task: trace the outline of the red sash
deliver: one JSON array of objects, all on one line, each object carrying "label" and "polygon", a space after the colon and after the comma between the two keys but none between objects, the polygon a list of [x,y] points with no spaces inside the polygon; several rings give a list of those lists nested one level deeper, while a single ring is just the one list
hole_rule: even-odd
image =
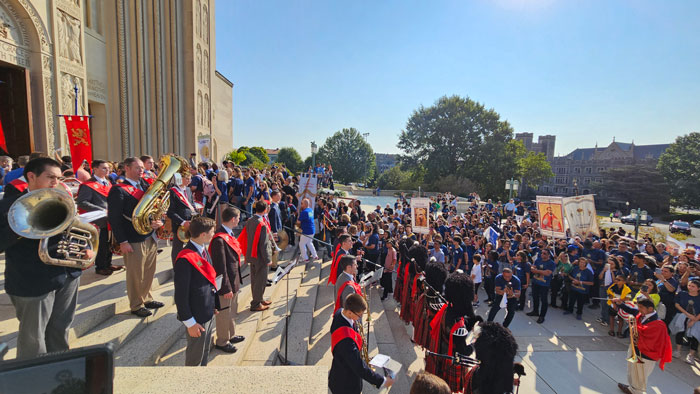
[{"label": "red sash", "polygon": [[125,183],[118,183],[116,186],[120,187],[133,197],[139,201],[144,194],[144,191],[141,190],[133,186],[129,183],[127,182],[123,182]]},{"label": "red sash", "polygon": [[146,181],[149,185],[152,185],[156,178],[155,174],[150,173],[148,172],[144,172],[142,176],[142,179]]},{"label": "red sash", "polygon": [[[223,239],[230,248],[238,255],[239,259],[238,264],[240,268],[240,258],[243,254],[240,246],[238,240],[234,237],[225,232],[220,232],[215,234],[212,240],[218,237]],[[212,255],[211,250],[211,242],[209,245],[209,254]]]},{"label": "red sash", "polygon": [[441,308],[436,314],[430,323],[431,333],[430,331],[431,343],[431,347],[433,352],[439,352],[439,347],[440,327],[441,321],[446,311],[447,304],[443,304]]},{"label": "red sash", "polygon": [[330,283],[334,284],[336,283],[338,274],[337,275],[338,264],[339,260],[342,255],[339,256],[338,253],[340,248],[339,244],[333,257],[332,265],[330,275],[327,282],[327,286]]},{"label": "red sash", "polygon": [[358,347],[358,350],[361,350],[363,345],[363,339],[361,335],[349,326],[340,327],[333,332],[331,336],[331,351],[333,352],[335,345],[342,340],[348,338],[352,339]]},{"label": "red sash", "polygon": [[457,329],[465,327],[464,320],[463,318],[460,318],[453,326],[450,331],[448,347],[448,353],[449,355],[453,355],[453,335],[454,333]]},{"label": "red sash", "polygon": [[184,203],[193,214],[197,211],[195,209],[189,201],[180,191],[177,187],[172,187],[171,190],[173,191],[180,201]]},{"label": "red sash", "polygon": [[182,258],[186,260],[199,272],[217,289],[216,278],[216,273],[212,265],[207,261],[198,253],[190,249],[183,249],[177,256],[176,262]]},{"label": "red sash", "polygon": [[[261,232],[263,227],[265,223],[263,219],[262,223],[261,221],[256,228],[256,231],[254,236],[252,248],[248,249],[247,241],[248,235],[246,226],[244,226],[242,231],[239,236],[237,240],[240,245],[244,256],[249,256],[253,258],[257,258],[258,252],[258,246]],[[269,231],[269,226],[264,227]]]},{"label": "red sash", "polygon": [[92,189],[97,192],[101,195],[108,198],[108,194],[111,188],[111,185],[104,185],[96,181],[88,181],[83,183],[82,182],[81,187],[86,186]]},{"label": "red sash", "polygon": [[343,283],[343,284],[338,291],[335,306],[333,313],[334,314],[336,313],[338,309],[342,306],[342,302],[345,300],[341,300],[341,298],[343,291],[347,285],[350,285],[354,289],[356,293],[362,295],[362,289],[359,284],[353,281],[349,280],[347,282]]},{"label": "red sash", "polygon": [[11,181],[9,184],[15,187],[19,192],[23,192],[27,189],[28,185],[28,183],[18,178],[16,179]]}]

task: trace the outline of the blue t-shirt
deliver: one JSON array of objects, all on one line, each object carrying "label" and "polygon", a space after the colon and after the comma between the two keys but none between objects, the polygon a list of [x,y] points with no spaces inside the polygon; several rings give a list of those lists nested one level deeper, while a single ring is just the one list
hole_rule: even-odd
[{"label": "blue t-shirt", "polygon": [[368,239],[367,246],[371,245],[375,245],[374,249],[368,249],[367,248],[366,253],[371,256],[377,256],[379,253],[379,235],[376,233],[372,233]]},{"label": "blue t-shirt", "polygon": [[196,187],[195,191],[199,192],[203,191],[203,182],[200,174],[192,177],[190,182],[189,187]]},{"label": "blue t-shirt", "polygon": [[656,282],[660,298],[669,298],[673,296],[678,288],[678,284],[679,284],[678,280],[674,277],[673,276],[667,280],[667,283],[671,284],[674,289],[674,291],[670,292],[667,290],[665,285],[661,280],[657,280]]},{"label": "blue t-shirt", "polygon": [[[500,275],[497,275],[494,281],[495,287],[496,287],[502,290],[505,288],[508,283],[503,276],[503,274],[498,274]],[[516,276],[514,274],[511,278],[510,283],[513,289],[513,291],[517,291],[521,290],[521,283],[520,279]]]},{"label": "blue t-shirt", "polygon": [[490,272],[487,272],[489,273],[484,272],[484,277],[493,278],[498,272],[499,264],[497,260],[491,260],[487,259],[486,261],[486,265],[490,268]]},{"label": "blue t-shirt", "polygon": [[[692,297],[687,291],[680,291],[676,296],[674,302],[680,305],[684,309],[688,312],[697,315],[700,311],[700,295]],[[693,302],[691,311],[690,301],[694,301]]]},{"label": "blue t-shirt", "polygon": [[229,199],[228,198],[228,190],[227,183],[220,181],[217,180],[217,186],[221,194],[219,197],[219,203],[228,203]]},{"label": "blue t-shirt", "polygon": [[[593,282],[593,273],[589,269],[585,268],[582,271],[578,266],[574,266],[570,274],[570,275],[577,280],[584,282]],[[571,289],[579,293],[588,294],[590,285],[583,284],[575,285],[572,282]]]},{"label": "blue t-shirt", "polygon": [[307,208],[302,210],[299,216],[299,220],[301,224],[302,232],[305,235],[315,235],[315,231],[314,216],[312,208]]},{"label": "blue t-shirt", "polygon": [[251,200],[255,198],[257,189],[256,186],[255,181],[253,177],[248,177],[244,182],[245,186],[243,194],[244,199],[245,198],[247,197],[250,190],[252,188]]},{"label": "blue t-shirt", "polygon": [[625,264],[628,268],[632,265],[632,262],[634,255],[628,251],[624,252],[620,251],[616,249],[610,252],[611,255],[620,256],[624,258]]},{"label": "blue t-shirt", "polygon": [[461,269],[465,270],[464,263],[464,252],[461,247],[454,247],[453,245],[452,252],[452,264],[455,268],[455,270],[457,269]]},{"label": "blue t-shirt", "polygon": [[[549,270],[553,273],[556,268],[556,265],[552,259],[545,261],[538,257],[534,264],[534,268],[541,270]],[[531,276],[532,283],[535,284],[546,287],[549,287],[552,279],[552,274],[549,275],[535,274]]]},{"label": "blue t-shirt", "polygon": [[516,263],[514,268],[515,270],[515,275],[519,278],[521,283],[525,283],[527,280],[526,274],[530,273],[530,265],[529,261],[524,263]]},{"label": "blue t-shirt", "polygon": [[4,185],[6,185],[10,183],[10,182],[23,176],[24,168],[20,168],[22,167],[12,170],[6,174],[3,181]]},{"label": "blue t-shirt", "polygon": [[233,178],[229,181],[229,185],[232,189],[232,197],[239,197],[243,196],[244,188],[244,183],[242,179],[238,178]]},{"label": "blue t-shirt", "polygon": [[645,265],[640,268],[635,263],[630,269],[630,273],[629,274],[631,282],[642,283],[647,279],[653,279],[653,274],[650,268]]}]

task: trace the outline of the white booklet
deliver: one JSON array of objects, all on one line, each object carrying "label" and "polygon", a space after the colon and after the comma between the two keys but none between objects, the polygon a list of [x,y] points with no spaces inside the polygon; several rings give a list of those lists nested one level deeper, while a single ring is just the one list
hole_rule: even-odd
[{"label": "white booklet", "polygon": [[375,370],[384,372],[384,375],[394,379],[400,370],[402,365],[395,360],[391,359],[388,355],[378,354],[371,359],[369,364],[375,368]]}]

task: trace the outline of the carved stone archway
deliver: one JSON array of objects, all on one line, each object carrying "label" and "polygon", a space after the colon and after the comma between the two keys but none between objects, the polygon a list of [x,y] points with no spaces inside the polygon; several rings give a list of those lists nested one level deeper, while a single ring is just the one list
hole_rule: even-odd
[{"label": "carved stone archway", "polygon": [[55,146],[56,112],[56,105],[54,97],[54,59],[51,39],[45,24],[32,4],[27,0],[4,0],[0,5],[0,60],[29,70],[29,81],[31,97],[31,108],[33,123],[33,134],[35,146],[35,150],[51,153]]}]

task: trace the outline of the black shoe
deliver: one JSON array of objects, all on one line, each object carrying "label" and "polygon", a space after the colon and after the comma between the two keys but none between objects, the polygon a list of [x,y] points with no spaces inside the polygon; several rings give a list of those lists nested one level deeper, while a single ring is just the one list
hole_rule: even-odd
[{"label": "black shoe", "polygon": [[536,311],[532,311],[528,313],[525,314],[528,316],[539,316],[539,313]]},{"label": "black shoe", "polygon": [[272,283],[272,280],[268,279],[267,280],[268,283]]},{"label": "black shoe", "polygon": [[237,335],[233,337],[229,340],[230,343],[235,344],[243,341],[244,339],[245,341],[245,337],[240,335]]},{"label": "black shoe", "polygon": [[598,304],[592,304],[587,307],[590,309],[597,309],[601,306]]},{"label": "black shoe", "polygon": [[144,318],[152,315],[152,312],[147,309],[143,307],[135,311],[131,311],[131,313],[140,317]]},{"label": "black shoe", "polygon": [[544,317],[539,317],[537,321],[538,324],[542,324],[545,320]]},{"label": "black shoe", "polygon": [[113,271],[107,268],[99,268],[101,269],[96,269],[95,272],[100,275],[108,276],[112,274],[113,272]]},{"label": "black shoe", "polygon": [[226,343],[226,344],[222,346],[216,345],[215,344],[215,348],[223,351],[227,353],[234,353],[238,350],[237,349],[234,345],[230,343]]},{"label": "black shoe", "polygon": [[268,282],[267,284],[266,282],[266,287],[271,287],[272,286],[272,282]]},{"label": "black shoe", "polygon": [[277,269],[277,267],[270,267],[270,271],[273,272],[275,272]]},{"label": "black shoe", "polygon": [[145,307],[151,309],[156,309],[160,308],[164,306],[164,303],[157,301],[149,301],[144,304]]},{"label": "black shoe", "polygon": [[557,304],[551,303],[550,303],[549,307],[555,308],[559,308],[559,306],[555,305]]}]

